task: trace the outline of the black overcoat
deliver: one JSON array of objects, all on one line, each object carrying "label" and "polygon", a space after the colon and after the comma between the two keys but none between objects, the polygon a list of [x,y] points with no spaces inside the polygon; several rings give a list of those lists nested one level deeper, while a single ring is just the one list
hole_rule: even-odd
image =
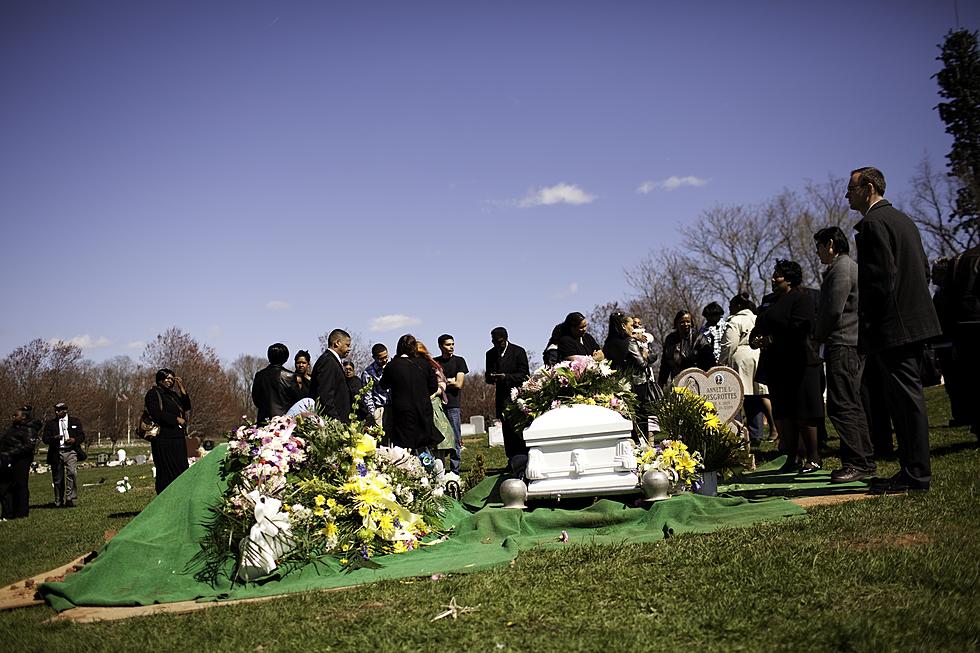
[{"label": "black overcoat", "polygon": [[941,334],[941,328],[928,287],[929,267],[918,229],[909,217],[896,209],[887,200],[881,200],[855,225],[858,262],[859,331],[858,340],[859,351],[872,353],[911,343],[920,342]]}]

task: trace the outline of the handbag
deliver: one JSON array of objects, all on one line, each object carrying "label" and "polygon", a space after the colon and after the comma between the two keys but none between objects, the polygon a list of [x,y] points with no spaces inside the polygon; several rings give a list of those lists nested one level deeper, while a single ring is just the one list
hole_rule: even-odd
[{"label": "handbag", "polygon": [[[147,441],[151,441],[159,435],[160,427],[152,418],[146,409],[144,408],[136,428],[136,432],[137,436]],[[161,413],[163,410],[162,398],[158,390],[157,393]]]}]

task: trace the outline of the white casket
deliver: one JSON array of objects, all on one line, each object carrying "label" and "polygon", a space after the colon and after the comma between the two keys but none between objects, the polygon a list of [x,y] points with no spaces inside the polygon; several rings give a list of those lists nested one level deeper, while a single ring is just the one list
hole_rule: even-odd
[{"label": "white casket", "polygon": [[615,494],[629,493],[639,490],[636,462],[632,437],[632,423],[616,412],[607,408],[589,405],[573,405],[553,409],[536,418],[524,432],[524,440],[529,449],[527,468],[525,474],[529,498]]}]

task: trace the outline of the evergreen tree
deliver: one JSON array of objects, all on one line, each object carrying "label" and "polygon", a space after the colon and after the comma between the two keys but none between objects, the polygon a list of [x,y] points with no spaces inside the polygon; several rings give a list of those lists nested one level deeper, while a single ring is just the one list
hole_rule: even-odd
[{"label": "evergreen tree", "polygon": [[980,58],[977,33],[964,30],[951,30],[940,47],[942,52],[939,58],[945,66],[936,76],[940,88],[940,96],[948,100],[937,105],[941,120],[946,124],[946,130],[954,139],[953,145],[947,157],[950,176],[954,177],[961,183],[957,193],[953,217],[958,229],[974,230],[980,228]]}]

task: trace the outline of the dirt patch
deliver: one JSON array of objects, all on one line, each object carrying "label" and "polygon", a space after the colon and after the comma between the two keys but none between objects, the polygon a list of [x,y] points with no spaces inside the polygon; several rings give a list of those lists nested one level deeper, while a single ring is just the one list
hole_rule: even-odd
[{"label": "dirt patch", "polygon": [[839,543],[839,546],[846,547],[858,550],[869,550],[890,547],[900,547],[928,546],[934,542],[933,537],[921,532],[907,532],[909,533],[889,534],[863,540],[850,540]]}]

